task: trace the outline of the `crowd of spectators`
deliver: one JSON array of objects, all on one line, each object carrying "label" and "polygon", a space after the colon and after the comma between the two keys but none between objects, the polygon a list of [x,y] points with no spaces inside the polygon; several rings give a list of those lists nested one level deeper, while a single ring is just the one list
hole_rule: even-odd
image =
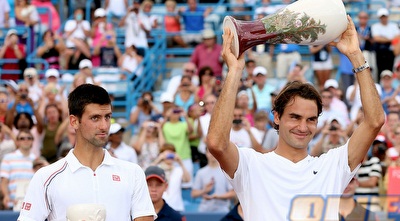
[{"label": "crowd of spectators", "polygon": [[[15,195],[19,188],[24,188],[36,169],[63,158],[74,145],[75,133],[68,120],[67,97],[69,92],[82,83],[103,84],[93,74],[93,68],[117,69],[115,78],[126,81],[126,72],[134,75],[133,79],[141,76],[141,64],[144,53],[153,40],[152,30],[166,28],[168,47],[192,48],[193,52],[179,69],[180,73],[171,78],[165,91],[156,100],[152,91],[144,91],[130,111],[130,118],[125,121],[115,120],[110,129],[109,142],[105,148],[114,156],[138,164],[145,170],[150,166],[158,166],[164,170],[168,184],[162,194],[170,207],[180,212],[186,211],[182,192],[190,190],[192,197],[190,201],[199,203],[198,210],[202,212],[228,212],[235,204],[235,194],[219,168],[218,163],[207,150],[205,142],[213,107],[220,93],[226,71],[221,55],[221,46],[215,30],[206,26],[205,19],[213,13],[213,8],[205,7],[194,0],[189,0],[180,6],[173,0],[165,1],[165,15],[151,14],[155,3],[150,0],[134,0],[130,6],[127,0],[105,1],[104,8],[92,7],[91,23],[85,19],[85,10],[77,7],[63,26],[54,6],[48,1],[0,0],[0,28],[8,28],[0,49],[0,59],[17,59],[19,63],[3,63],[1,70],[22,70],[21,74],[6,71],[1,74],[3,85],[0,89],[0,144],[1,208],[18,210],[16,206],[20,199]],[[246,52],[246,66],[237,95],[231,139],[238,147],[249,146],[262,153],[273,151],[277,144],[278,135],[273,128],[271,109],[274,99],[286,82],[296,81],[309,82],[321,92],[323,111],[318,123],[318,132],[309,146],[309,155],[318,156],[344,143],[363,119],[359,88],[346,58],[327,45],[309,47],[310,61],[303,57],[298,45],[286,44],[271,45],[263,43]],[[386,170],[392,166],[400,166],[400,32],[398,20],[392,20],[390,12],[398,8],[394,1],[387,1],[387,8],[381,8],[372,14],[362,10],[355,17],[361,48],[372,68],[387,120],[379,135],[375,140],[359,171],[355,194],[379,195],[386,193]],[[245,11],[253,7],[256,15],[240,17],[249,20],[272,14],[290,2],[283,0],[281,4],[272,4],[269,0],[264,0],[256,7],[255,1],[233,1],[231,11]],[[42,77],[34,67],[28,67],[24,61],[29,52],[44,60],[50,65]],[[65,76],[61,74],[63,70],[75,70],[71,86],[67,87],[61,83]],[[52,15],[52,22],[50,27],[49,19],[40,15],[35,7],[48,7]],[[16,158],[23,158],[25,168],[23,172],[13,169]],[[117,27],[124,30],[124,41],[119,45]],[[377,203],[372,211],[381,211],[383,206]],[[22,33],[17,30],[21,26],[27,27],[27,32]],[[377,17],[377,22],[367,22],[370,16]],[[341,72],[340,79],[335,75],[335,67]],[[35,33],[42,33],[41,39],[37,39]],[[42,23],[41,30],[37,30],[38,23]],[[314,77],[306,76],[309,70]]]}]

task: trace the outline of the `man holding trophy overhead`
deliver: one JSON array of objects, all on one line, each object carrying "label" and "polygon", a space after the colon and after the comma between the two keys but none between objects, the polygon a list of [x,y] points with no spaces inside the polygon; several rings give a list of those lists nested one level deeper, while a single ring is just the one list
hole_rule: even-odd
[{"label": "man holding trophy overhead", "polygon": [[[239,148],[229,141],[230,128],[232,124],[236,93],[232,88],[238,88],[244,65],[244,55],[234,54],[235,49],[232,44],[236,35],[228,28],[224,29],[222,55],[229,69],[222,91],[215,106],[211,120],[206,142],[210,152],[219,162],[221,167],[237,194],[243,208],[244,220],[274,220],[303,220],[310,217],[310,207],[315,205],[314,220],[338,220],[338,202],[325,207],[323,199],[314,201],[300,200],[298,204],[291,200],[300,195],[318,195],[324,197],[331,195],[340,196],[358,169],[365,155],[384,122],[384,113],[368,65],[359,47],[358,37],[351,17],[347,16],[347,27],[337,42],[331,42],[330,45],[337,47],[339,51],[348,57],[354,67],[353,71],[359,83],[365,118],[345,145],[331,150],[319,157],[312,157],[308,155],[307,148],[310,141],[315,135],[319,116],[322,110],[321,98],[317,90],[310,84],[306,83],[294,82],[285,86],[278,95],[273,105],[274,127],[280,136],[277,147],[273,152],[262,154],[255,151],[251,148]],[[294,203],[291,211],[291,203]]]}]

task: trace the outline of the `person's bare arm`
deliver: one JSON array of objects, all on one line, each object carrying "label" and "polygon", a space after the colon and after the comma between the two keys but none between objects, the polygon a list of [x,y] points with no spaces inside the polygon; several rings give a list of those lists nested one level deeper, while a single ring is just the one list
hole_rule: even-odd
[{"label": "person's bare arm", "polygon": [[10,197],[8,189],[9,179],[8,179],[4,177],[2,177],[0,183],[1,181],[1,190],[3,194],[3,202],[2,202],[5,208],[8,208],[8,202],[10,201]]},{"label": "person's bare arm", "polygon": [[232,126],[233,116],[233,111],[235,104],[236,94],[236,90],[232,90],[232,88],[238,88],[242,74],[242,71],[244,67],[244,55],[241,55],[239,59],[235,57],[230,48],[232,44],[233,35],[228,28],[224,28],[222,55],[229,69],[222,91],[216,103],[211,117],[210,124],[206,140],[207,147],[209,148],[210,152],[218,161],[222,169],[233,179],[234,174],[237,169],[239,161],[239,155],[237,147],[230,140],[230,131]]},{"label": "person's bare arm", "polygon": [[139,217],[134,219],[134,221],[154,221],[154,217],[152,216],[146,216],[144,217]]},{"label": "person's bare arm", "polygon": [[[363,161],[365,155],[370,147],[371,144],[380,130],[385,121],[384,116],[384,112],[380,101],[380,97],[377,91],[369,69],[365,69],[365,70],[355,74],[360,88],[361,100],[364,111],[364,119],[352,135],[349,141],[348,148],[348,163],[352,171]],[[331,43],[332,46],[336,46],[340,52],[347,56],[352,64],[355,68],[359,67],[365,63],[365,59],[359,47],[358,37],[352,20],[350,16],[348,16],[349,23],[346,31],[342,35],[340,41]]]},{"label": "person's bare arm", "polygon": [[55,139],[54,137],[55,143],[56,145],[57,143],[57,145],[61,143],[63,136],[67,130],[68,128],[69,123],[69,119],[68,117],[64,119],[64,120],[57,129],[56,132]]},{"label": "person's bare arm", "polygon": [[367,180],[363,181],[358,181],[359,183],[359,187],[364,187],[369,188],[376,187],[378,186],[379,178],[380,177],[374,176],[370,177]]}]

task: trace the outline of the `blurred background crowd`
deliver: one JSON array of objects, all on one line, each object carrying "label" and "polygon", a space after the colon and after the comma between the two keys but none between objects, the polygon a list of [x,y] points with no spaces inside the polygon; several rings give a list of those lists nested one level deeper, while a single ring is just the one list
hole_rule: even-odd
[{"label": "blurred background crowd", "polygon": [[[169,185],[163,197],[174,210],[181,211],[216,212],[227,213],[236,203],[235,194],[219,168],[218,162],[208,153],[204,142],[213,108],[222,87],[227,69],[221,57],[222,20],[227,15],[249,21],[273,14],[294,1],[288,0],[154,0],[65,0],[0,0],[0,143],[1,209],[17,209],[27,184],[36,170],[65,156],[74,145],[74,131],[68,123],[67,95],[77,86],[84,83],[98,84],[107,89],[113,101],[114,110],[108,145],[104,147],[116,157],[139,164],[144,170],[154,164],[164,169]],[[239,148],[251,148],[264,153],[275,150],[278,137],[272,126],[272,102],[286,82],[299,81],[311,83],[320,91],[323,103],[323,112],[318,121],[318,132],[309,147],[310,156],[318,156],[337,146],[343,145],[363,118],[363,113],[358,86],[347,58],[328,45],[310,46],[287,44],[270,45],[266,43],[254,47],[245,52],[246,64],[237,96],[231,139]],[[346,0],[345,4],[347,12],[354,20],[359,34],[360,46],[371,68],[387,119],[358,172],[356,195],[377,196],[387,194],[388,180],[386,174],[387,168],[400,166],[399,154],[400,150],[400,0]],[[380,212],[385,208],[378,201],[369,208]]]}]

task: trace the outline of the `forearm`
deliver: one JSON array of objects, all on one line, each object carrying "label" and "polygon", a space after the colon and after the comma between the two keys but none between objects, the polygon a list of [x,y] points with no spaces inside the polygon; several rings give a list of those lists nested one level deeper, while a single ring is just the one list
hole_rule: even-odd
[{"label": "forearm", "polygon": [[17,45],[15,45],[14,50],[15,55],[17,59],[22,59],[24,55],[23,54]]},{"label": "forearm", "polygon": [[257,152],[261,152],[262,153],[264,151],[263,148],[259,142],[258,144],[258,142],[252,133],[251,130],[247,130],[248,133],[252,144],[253,149],[257,151]]},{"label": "forearm", "polygon": [[191,180],[191,176],[190,174],[180,159],[178,163],[180,164],[180,165],[183,171],[182,180],[184,182],[189,182]]},{"label": "forearm", "polygon": [[223,194],[219,195],[215,195],[216,200],[217,199],[221,199],[223,200],[227,199],[231,199],[235,197],[236,196],[236,192],[235,194],[234,190],[231,190]]},{"label": "forearm", "polygon": [[139,110],[139,108],[135,109],[130,115],[130,123],[132,124],[136,124],[138,120]]},{"label": "forearm", "polygon": [[205,189],[197,190],[199,189],[192,189],[191,193],[191,197],[194,198],[200,197],[204,194],[206,194],[206,193]]},{"label": "forearm", "polygon": [[380,178],[376,177],[370,177],[368,180],[364,181],[359,181],[359,187],[370,188],[377,187],[378,185],[378,179]]}]

